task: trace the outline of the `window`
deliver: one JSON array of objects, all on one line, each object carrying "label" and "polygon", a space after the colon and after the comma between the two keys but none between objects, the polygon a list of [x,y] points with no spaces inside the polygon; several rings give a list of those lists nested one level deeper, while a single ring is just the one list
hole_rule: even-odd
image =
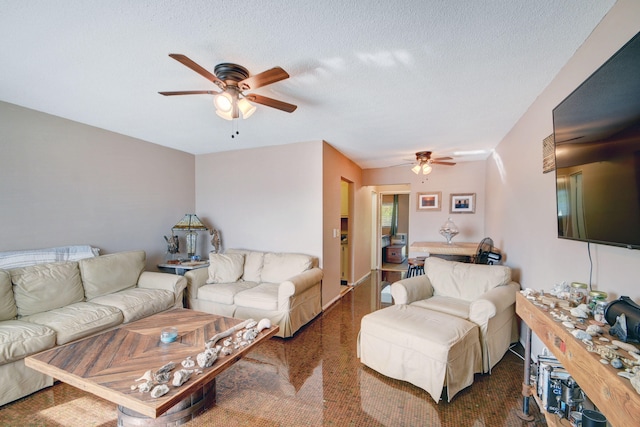
[{"label": "window", "polygon": [[391,227],[392,225],[393,202],[385,203],[383,201],[381,208],[381,227]]}]

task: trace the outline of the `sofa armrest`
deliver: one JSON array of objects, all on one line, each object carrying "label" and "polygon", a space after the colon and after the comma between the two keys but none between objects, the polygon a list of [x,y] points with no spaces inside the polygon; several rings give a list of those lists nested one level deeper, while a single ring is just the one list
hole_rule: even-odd
[{"label": "sofa armrest", "polygon": [[469,312],[469,319],[479,325],[485,324],[488,320],[509,307],[515,303],[516,294],[520,289],[520,285],[516,282],[512,281],[506,285],[496,287],[486,292],[478,299],[470,303]]},{"label": "sofa armrest", "polygon": [[141,288],[169,290],[173,292],[177,296],[181,295],[187,285],[187,280],[182,276],[157,272],[143,271],[138,280],[137,286]]},{"label": "sofa armrest", "polygon": [[409,304],[413,302],[429,298],[432,296],[434,291],[431,283],[427,275],[420,275],[401,280],[396,282],[391,285],[391,293],[395,304]]},{"label": "sofa armrest", "polygon": [[186,272],[184,276],[187,281],[187,299],[197,299],[198,291],[199,287],[205,285],[207,280],[209,277],[209,273],[207,268],[202,268],[198,269],[194,269]]},{"label": "sofa armrest", "polygon": [[323,271],[319,268],[315,267],[305,271],[285,281],[280,283],[278,290],[278,302],[279,308],[285,307],[288,303],[290,297],[296,295],[300,294],[319,283],[323,277]]}]

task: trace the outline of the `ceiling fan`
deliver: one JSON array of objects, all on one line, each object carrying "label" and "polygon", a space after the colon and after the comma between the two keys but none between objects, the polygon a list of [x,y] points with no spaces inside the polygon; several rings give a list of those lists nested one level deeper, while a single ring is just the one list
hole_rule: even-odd
[{"label": "ceiling fan", "polygon": [[416,153],[416,159],[417,163],[411,170],[416,174],[420,174],[421,170],[424,175],[431,173],[432,169],[432,164],[451,166],[455,165],[457,163],[445,161],[446,160],[451,160],[454,158],[450,157],[431,158],[432,152],[430,151],[421,151]]},{"label": "ceiling fan", "polygon": [[280,67],[275,67],[255,75],[251,75],[247,69],[237,64],[229,63],[222,63],[215,66],[213,74],[183,54],[169,54],[169,56],[201,75],[215,84],[221,91],[209,90],[173,91],[159,93],[166,96],[204,94],[214,95],[214,104],[216,108],[216,114],[228,121],[240,117],[241,112],[244,119],[248,118],[257,108],[249,102],[253,102],[291,113],[296,110],[298,106],[261,95],[250,93],[245,94],[244,92],[262,87],[289,78],[289,74]]}]

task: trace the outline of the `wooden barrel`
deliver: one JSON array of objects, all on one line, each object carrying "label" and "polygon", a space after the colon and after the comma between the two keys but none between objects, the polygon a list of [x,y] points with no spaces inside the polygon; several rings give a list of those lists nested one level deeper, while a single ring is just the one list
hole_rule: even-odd
[{"label": "wooden barrel", "polygon": [[157,418],[151,418],[122,406],[118,405],[117,409],[118,417],[117,427],[137,427],[156,426],[169,427],[182,425],[192,420],[192,419],[206,410],[214,406],[215,402],[215,379],[198,389]]}]

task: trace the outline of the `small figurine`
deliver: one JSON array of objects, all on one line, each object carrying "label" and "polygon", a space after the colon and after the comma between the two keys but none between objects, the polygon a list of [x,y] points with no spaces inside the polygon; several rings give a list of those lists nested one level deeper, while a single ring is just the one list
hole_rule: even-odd
[{"label": "small figurine", "polygon": [[215,229],[211,229],[209,233],[213,236],[211,240],[211,243],[213,247],[214,248],[212,252],[216,253],[220,253],[221,245],[221,238],[219,230]]},{"label": "small figurine", "polygon": [[167,247],[167,251],[168,253],[173,255],[179,252],[179,241],[178,236],[176,236],[172,234],[171,237],[164,236],[168,246]]}]

